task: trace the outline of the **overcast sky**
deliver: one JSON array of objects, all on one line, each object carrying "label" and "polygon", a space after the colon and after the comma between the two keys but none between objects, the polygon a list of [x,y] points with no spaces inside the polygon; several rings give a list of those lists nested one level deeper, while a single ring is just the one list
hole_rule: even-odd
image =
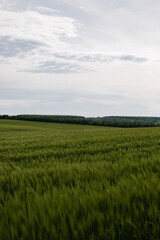
[{"label": "overcast sky", "polygon": [[160,11],[160,0],[0,0],[0,114],[64,114],[90,116],[125,115],[130,116],[160,116]]}]

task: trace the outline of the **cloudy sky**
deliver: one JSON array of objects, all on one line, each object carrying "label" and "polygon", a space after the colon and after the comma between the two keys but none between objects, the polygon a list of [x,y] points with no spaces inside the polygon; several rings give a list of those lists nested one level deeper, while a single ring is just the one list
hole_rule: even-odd
[{"label": "cloudy sky", "polygon": [[160,0],[0,0],[0,114],[65,114],[91,116],[124,115],[131,116],[160,116],[160,4]]}]

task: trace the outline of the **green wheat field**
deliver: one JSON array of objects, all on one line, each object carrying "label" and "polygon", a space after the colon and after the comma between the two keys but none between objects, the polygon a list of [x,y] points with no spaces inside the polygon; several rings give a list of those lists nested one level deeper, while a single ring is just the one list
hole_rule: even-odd
[{"label": "green wheat field", "polygon": [[7,120],[0,120],[0,240],[17,240],[21,239],[32,240],[106,240],[156,240],[160,239],[160,128],[141,128],[127,129],[66,124],[47,123]]}]

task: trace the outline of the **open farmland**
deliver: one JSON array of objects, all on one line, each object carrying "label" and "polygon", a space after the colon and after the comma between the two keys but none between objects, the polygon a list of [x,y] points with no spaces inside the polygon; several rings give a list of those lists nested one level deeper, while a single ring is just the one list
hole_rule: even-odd
[{"label": "open farmland", "polygon": [[77,240],[81,239],[86,240],[90,239],[95,240],[105,239],[110,240],[156,240],[160,239],[160,128],[141,128],[127,129],[87,126],[68,124],[45,123],[8,120],[0,120],[0,239],[7,240],[28,239]]}]

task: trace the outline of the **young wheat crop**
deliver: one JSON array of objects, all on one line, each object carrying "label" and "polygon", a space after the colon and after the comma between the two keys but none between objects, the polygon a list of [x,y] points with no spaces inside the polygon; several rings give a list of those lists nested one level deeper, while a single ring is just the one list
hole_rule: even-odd
[{"label": "young wheat crop", "polygon": [[40,123],[23,121],[5,120],[0,120],[0,240],[32,239],[37,240],[43,239],[66,240],[154,240],[160,239],[160,128],[150,128],[126,129],[76,125],[68,124]]}]

